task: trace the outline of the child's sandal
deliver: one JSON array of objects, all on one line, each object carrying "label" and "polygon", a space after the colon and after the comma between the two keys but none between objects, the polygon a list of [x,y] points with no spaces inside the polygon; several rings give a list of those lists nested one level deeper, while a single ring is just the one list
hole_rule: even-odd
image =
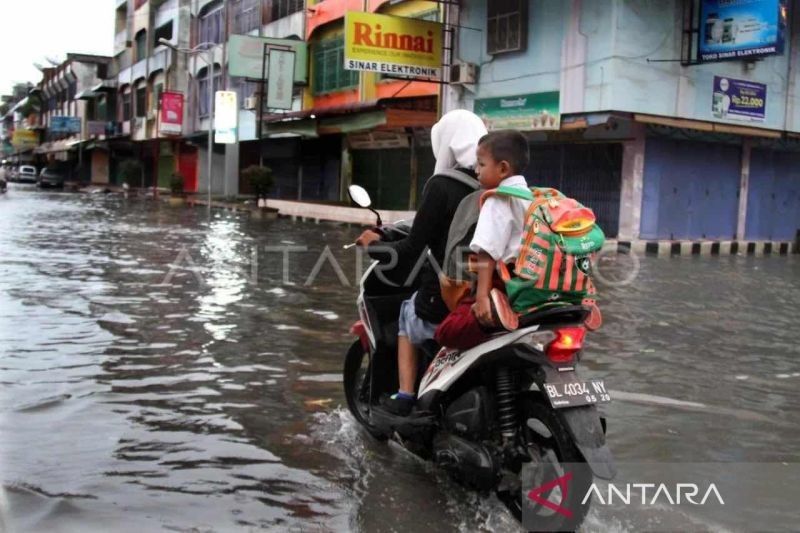
[{"label": "child's sandal", "polygon": [[519,317],[517,313],[513,311],[507,296],[502,290],[497,289],[493,289],[490,293],[490,298],[493,318],[496,325],[510,331],[516,330],[519,326]]}]

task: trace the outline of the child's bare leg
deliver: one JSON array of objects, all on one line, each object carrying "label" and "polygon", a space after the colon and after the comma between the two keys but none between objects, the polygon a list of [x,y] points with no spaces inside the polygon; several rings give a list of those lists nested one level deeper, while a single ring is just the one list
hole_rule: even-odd
[{"label": "child's bare leg", "polygon": [[418,363],[418,359],[417,350],[407,337],[403,336],[398,336],[398,361],[399,383],[399,391],[411,395],[415,395],[415,386]]}]

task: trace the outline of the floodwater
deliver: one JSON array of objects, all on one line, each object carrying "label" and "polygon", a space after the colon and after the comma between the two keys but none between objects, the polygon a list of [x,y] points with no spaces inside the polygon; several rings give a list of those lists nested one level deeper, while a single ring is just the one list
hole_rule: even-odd
[{"label": "floodwater", "polygon": [[[513,531],[518,527],[495,498],[475,495],[396,447],[371,441],[346,412],[340,380],[343,356],[352,339],[347,330],[355,318],[356,253],[340,248],[360,231],[348,225],[256,220],[237,214],[179,207],[139,199],[39,191],[13,184],[0,204],[0,531],[244,531],[266,529],[298,531]],[[600,284],[606,325],[591,337],[584,356],[584,375],[604,379],[617,397],[606,409],[609,443],[618,461],[800,463],[800,352],[797,347],[800,264],[796,257],[641,259],[634,284],[618,285],[632,263],[625,258],[605,270],[608,283]],[[585,526],[586,531],[636,531],[649,524],[660,529],[685,529],[683,518],[674,522],[668,512],[646,525],[616,509],[594,509]],[[736,524],[693,522],[699,529],[736,530]],[[314,267],[327,244],[332,252],[317,274]],[[290,250],[286,272],[280,247]]]}]

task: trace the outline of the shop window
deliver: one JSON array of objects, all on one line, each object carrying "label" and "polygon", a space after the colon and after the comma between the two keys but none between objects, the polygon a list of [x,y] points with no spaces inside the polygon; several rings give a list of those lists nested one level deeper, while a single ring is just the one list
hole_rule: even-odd
[{"label": "shop window", "polygon": [[494,0],[488,3],[487,12],[487,53],[492,54],[520,51],[524,51],[527,44],[528,16],[528,0]]},{"label": "shop window", "polygon": [[222,3],[217,3],[210,6],[205,12],[201,13],[199,23],[199,44],[206,43],[221,43],[224,38],[224,12]]},{"label": "shop window", "polygon": [[[199,117],[205,117],[209,116],[210,112],[208,100],[209,98],[209,68],[203,68],[198,75],[198,100]],[[213,88],[210,89],[214,92],[221,90],[221,85],[222,79],[221,70],[219,65],[215,65],[214,70]]]},{"label": "shop window", "polygon": [[260,83],[251,81],[244,78],[239,78],[237,82],[234,82],[234,89],[237,93],[238,102],[241,109],[245,109],[245,99],[250,97],[257,96],[260,89]]},{"label": "shop window", "polygon": [[96,106],[95,119],[98,120],[105,121],[109,120],[108,113],[108,104],[106,96],[100,96],[97,100]]},{"label": "shop window", "polygon": [[141,61],[147,57],[147,35],[145,30],[140,30],[135,36],[135,42],[136,62]]},{"label": "shop window", "polygon": [[238,34],[246,34],[253,30],[257,29],[261,23],[261,4],[260,0],[233,0],[231,3],[231,8],[233,12],[233,33]]},{"label": "shop window", "polygon": [[151,110],[156,111],[160,109],[160,101],[161,95],[163,91],[163,82],[155,84],[152,92],[151,105]]},{"label": "shop window", "polygon": [[304,0],[272,0],[270,3],[270,21],[278,20],[300,11],[304,8]]},{"label": "shop window", "polygon": [[171,41],[173,37],[173,21],[169,21],[169,22],[157,28],[156,28],[153,39],[153,43],[154,47],[159,46],[161,41],[159,40],[164,39],[168,41]]},{"label": "shop window", "polygon": [[343,37],[318,42],[313,47],[313,90],[314,94],[321,94],[356,87],[358,83],[358,71],[344,70],[344,41]]},{"label": "shop window", "polygon": [[146,86],[141,86],[136,89],[135,96],[136,99],[135,104],[135,110],[137,118],[146,116],[146,111],[147,91]]},{"label": "shop window", "polygon": [[132,117],[132,110],[131,93],[129,89],[122,96],[122,121],[129,121]]}]

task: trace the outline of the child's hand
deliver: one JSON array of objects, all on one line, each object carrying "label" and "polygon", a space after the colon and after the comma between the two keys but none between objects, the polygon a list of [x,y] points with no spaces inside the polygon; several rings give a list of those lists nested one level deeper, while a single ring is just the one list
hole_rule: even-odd
[{"label": "child's hand", "polygon": [[472,308],[473,313],[480,324],[485,327],[491,327],[495,324],[492,315],[491,304],[489,296],[485,296],[478,296],[475,303]]}]

